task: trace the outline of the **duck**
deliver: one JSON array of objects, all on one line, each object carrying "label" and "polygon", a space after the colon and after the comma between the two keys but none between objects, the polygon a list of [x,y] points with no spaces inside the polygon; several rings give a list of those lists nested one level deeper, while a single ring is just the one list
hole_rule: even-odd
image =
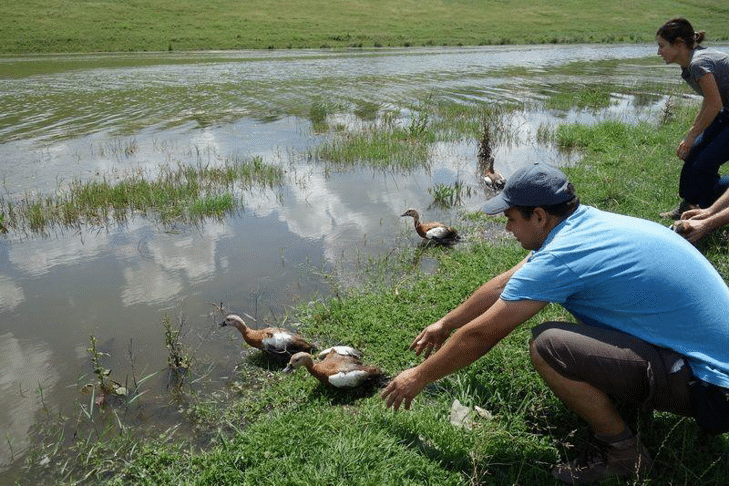
[{"label": "duck", "polygon": [[478,161],[484,172],[483,176],[483,180],[487,187],[496,190],[500,190],[504,188],[506,180],[503,176],[494,169],[494,164],[495,160],[492,153],[490,128],[488,124],[485,123],[483,136],[479,142]]},{"label": "duck", "polygon": [[228,326],[237,328],[240,332],[245,342],[249,345],[265,352],[270,355],[283,361],[288,361],[295,354],[299,352],[315,352],[317,349],[315,345],[307,341],[301,336],[282,328],[270,327],[258,330],[248,327],[243,319],[239,316],[235,314],[228,314],[220,324],[221,328]]},{"label": "duck", "polygon": [[410,216],[413,217],[415,230],[423,239],[435,241],[441,244],[451,244],[460,239],[460,237],[455,229],[439,222],[421,222],[419,214],[415,209],[409,208],[400,217]]},{"label": "duck", "polygon": [[351,389],[377,381],[383,377],[384,373],[377,367],[365,364],[357,357],[349,354],[342,354],[334,349],[328,352],[322,360],[314,362],[312,355],[306,352],[300,352],[293,355],[283,372],[290,373],[302,366],[306,368],[308,372],[326,386],[341,389]]},{"label": "duck", "polygon": [[483,179],[486,186],[495,190],[502,190],[506,183],[506,179],[499,173],[495,171],[493,166],[494,162],[494,158],[490,157],[487,163],[484,173]]}]

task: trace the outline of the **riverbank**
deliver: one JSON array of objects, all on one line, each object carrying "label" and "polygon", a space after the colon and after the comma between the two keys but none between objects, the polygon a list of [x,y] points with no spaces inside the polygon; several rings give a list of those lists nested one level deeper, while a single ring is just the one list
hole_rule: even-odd
[{"label": "riverbank", "polygon": [[678,14],[690,19],[696,28],[707,31],[709,42],[729,39],[729,27],[725,21],[726,16],[718,14],[725,6],[718,0],[696,4],[681,1],[655,2],[644,0],[604,4],[583,0],[557,4],[548,0],[521,0],[506,2],[471,2],[445,3],[439,0],[397,0],[383,3],[375,0],[356,2],[325,2],[321,0],[292,0],[283,5],[277,2],[244,3],[227,0],[217,0],[203,3],[184,0],[69,2],[53,4],[36,0],[22,3],[6,2],[0,6],[3,25],[0,29],[0,54],[155,51],[187,51],[204,50],[430,46],[566,43],[630,43],[653,42],[656,29],[666,20]]},{"label": "riverbank", "polygon": [[[555,399],[529,366],[527,344],[530,326],[545,320],[568,318],[558,306],[550,306],[473,365],[430,386],[415,400],[412,410],[395,414],[385,409],[376,388],[353,394],[328,390],[302,370],[292,375],[281,374],[279,366],[250,351],[233,370],[228,388],[212,394],[200,394],[191,382],[177,390],[178,402],[195,432],[190,439],[178,439],[175,426],[158,436],[143,438],[116,423],[126,409],[112,406],[77,419],[73,436],[51,432],[63,430],[54,417],[48,417],[47,438],[30,452],[20,478],[52,484],[280,484],[552,484],[549,466],[571,454],[579,442],[584,425]],[[379,365],[391,376],[420,361],[406,348],[418,331],[461,301],[486,279],[519,261],[525,253],[510,237],[483,239],[482,227],[491,220],[477,212],[462,216],[468,242],[452,249],[405,247],[369,265],[365,288],[339,289],[330,300],[302,304],[297,313],[302,323],[300,331],[324,344],[348,343],[363,350],[366,361]],[[585,204],[653,220],[661,210],[674,204],[678,166],[672,149],[691,119],[696,107],[673,109],[658,120],[633,126],[609,121],[592,126],[562,125],[554,135],[556,144],[568,145],[585,153],[579,165],[565,169]],[[726,484],[729,441],[726,437],[705,437],[691,420],[660,413],[650,417],[635,413],[634,422],[655,459],[654,471],[630,484]],[[727,279],[727,231],[721,229],[698,246]],[[451,410],[456,400],[473,411],[464,427],[451,424]],[[418,262],[423,257],[437,258],[439,267],[433,275],[420,271]]]}]

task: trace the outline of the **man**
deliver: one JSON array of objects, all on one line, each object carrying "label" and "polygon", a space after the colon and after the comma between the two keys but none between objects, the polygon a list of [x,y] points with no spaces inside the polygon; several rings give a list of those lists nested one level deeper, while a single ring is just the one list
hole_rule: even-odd
[{"label": "man", "polygon": [[[729,382],[729,289],[714,268],[689,242],[657,223],[605,212],[580,204],[573,187],[560,170],[537,162],[515,172],[499,195],[489,200],[483,210],[492,216],[503,211],[507,219],[506,228],[530,254],[516,266],[484,284],[462,304],[423,330],[409,347],[426,358],[422,363],[399,374],[381,393],[388,407],[408,409],[414,397],[428,384],[477,360],[517,327],[553,301],[562,305],[577,319],[577,323],[546,322],[534,328],[530,348],[532,364],[551,390],[570,408],[587,421],[601,454],[554,467],[553,475],[564,482],[577,484],[648,471],[651,457],[618,412],[612,400],[617,399],[641,406],[646,410],[661,410],[694,417],[711,432],[729,431],[727,397]],[[706,411],[713,405],[720,411]]]}]

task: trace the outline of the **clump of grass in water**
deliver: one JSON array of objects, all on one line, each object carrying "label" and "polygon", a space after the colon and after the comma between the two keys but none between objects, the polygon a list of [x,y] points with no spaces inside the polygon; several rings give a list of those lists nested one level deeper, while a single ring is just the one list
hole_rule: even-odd
[{"label": "clump of grass in water", "polygon": [[414,170],[428,165],[428,144],[435,141],[435,134],[431,127],[427,115],[420,115],[412,119],[410,126],[404,127],[397,126],[390,118],[369,128],[355,133],[349,132],[340,133],[331,141],[323,144],[314,150],[312,156],[319,159],[325,160],[339,167],[349,167],[357,165],[361,165],[384,169]]},{"label": "clump of grass in water", "polygon": [[255,186],[271,188],[282,184],[284,173],[281,167],[265,164],[259,156],[247,161],[234,160],[221,166],[179,167],[175,170],[165,167],[156,180],[150,181],[138,174],[114,183],[105,179],[83,182],[79,180],[72,181],[66,192],[54,197],[26,195],[17,205],[0,199],[0,212],[3,216],[2,227],[41,233],[47,231],[49,226],[58,225],[77,227],[84,223],[102,225],[108,223],[110,219],[120,223],[126,221],[130,213],[146,215],[154,212],[165,225],[175,221],[194,222],[207,217],[221,218],[227,213],[235,210],[239,202],[227,191],[236,185],[245,190]]},{"label": "clump of grass in water", "polygon": [[446,208],[451,208],[457,205],[461,205],[463,201],[463,196],[469,197],[471,196],[472,188],[457,180],[452,186],[438,183],[427,191],[433,196],[434,200],[431,206]]},{"label": "clump of grass in water", "polygon": [[574,108],[595,110],[608,107],[611,102],[611,90],[610,86],[590,86],[590,87],[578,89],[572,89],[566,88],[565,91],[558,93],[550,97],[545,103],[548,108],[560,110],[568,110]]},{"label": "clump of grass in water", "polygon": [[327,117],[330,110],[328,105],[320,100],[316,100],[311,105],[309,111],[309,118],[312,123],[312,126],[315,132],[321,132],[326,131],[329,127],[327,121]]},{"label": "clump of grass in water", "polygon": [[167,363],[171,373],[171,383],[177,386],[181,386],[187,371],[189,369],[191,358],[181,342],[180,338],[184,321],[181,320],[178,328],[173,330],[170,316],[165,314],[163,318],[164,336],[165,345],[168,351]]},{"label": "clump of grass in water", "polygon": [[354,110],[354,113],[359,119],[367,121],[375,121],[378,115],[380,107],[378,103],[369,102],[363,101],[365,102],[360,102]]},{"label": "clump of grass in water", "polygon": [[3,211],[4,212],[0,212],[0,233],[4,233],[3,234],[8,232],[7,228],[5,225],[5,212]]}]

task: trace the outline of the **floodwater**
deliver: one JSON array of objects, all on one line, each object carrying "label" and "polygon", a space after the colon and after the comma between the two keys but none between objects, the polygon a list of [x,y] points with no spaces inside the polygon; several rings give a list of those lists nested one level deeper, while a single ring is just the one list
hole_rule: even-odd
[{"label": "floodwater", "polygon": [[[327,295],[329,288],[321,274],[335,270],[339,285],[355,283],[357,262],[399,246],[420,243],[412,230],[412,220],[398,217],[408,207],[419,208],[429,218],[453,221],[454,211],[427,208],[433,200],[427,188],[462,180],[474,191],[459,209],[475,210],[483,201],[476,168],[476,141],[433,144],[428,168],[403,174],[360,167],[339,172],[313,161],[309,151],[329,135],[315,132],[307,114],[315,102],[337,107],[331,121],[353,129],[365,122],[352,114],[362,105],[403,114],[427,98],[457,100],[464,103],[519,103],[525,107],[510,119],[516,137],[496,149],[496,167],[507,177],[522,164],[539,158],[561,166],[571,160],[535,139],[537,128],[571,121],[590,122],[610,118],[632,121],[655,116],[665,99],[648,91],[648,99],[616,94],[611,107],[598,111],[550,112],[539,104],[552,93],[596,83],[649,89],[650,85],[681,84],[677,66],[661,66],[653,45],[576,45],[390,49],[330,51],[326,50],[64,55],[0,58],[0,197],[9,202],[30,194],[53,194],[74,179],[117,178],[135,171],[153,177],[160,166],[221,164],[227,160],[256,156],[286,169],[284,187],[243,193],[244,208],[237,216],[193,226],[164,227],[138,216],[121,226],[49,229],[47,235],[9,233],[0,237],[0,470],[20,458],[31,443],[34,426],[47,415],[70,414],[87,399],[78,389],[92,378],[88,349],[92,334],[105,354],[103,364],[118,382],[142,377],[166,367],[162,320],[166,314],[182,326],[183,341],[199,363],[206,363],[213,386],[233,369],[241,354],[240,336],[234,330],[218,328],[220,302],[229,311],[252,316],[260,322],[282,322],[291,306]],[[144,420],[152,424],[170,417],[155,401],[168,402],[163,379],[150,380]]]}]

